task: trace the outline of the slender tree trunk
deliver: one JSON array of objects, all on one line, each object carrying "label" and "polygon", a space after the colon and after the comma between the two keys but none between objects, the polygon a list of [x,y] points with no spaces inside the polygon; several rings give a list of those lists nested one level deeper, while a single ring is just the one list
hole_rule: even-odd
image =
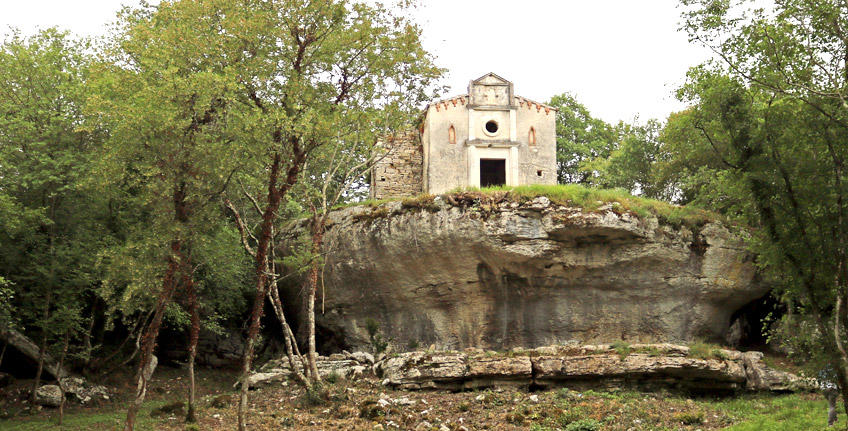
[{"label": "slender tree trunk", "polygon": [[137,390],[135,398],[128,408],[125,431],[133,431],[136,416],[143,403],[145,398],[149,380],[152,374],[146,372],[153,362],[153,352],[165,309],[170,301],[176,286],[175,276],[179,268],[178,259],[181,253],[182,244],[180,240],[174,240],[171,245],[171,255],[168,260],[168,267],[163,280],[163,285],[159,295],[153,318],[143,337],[141,347],[141,355],[137,375]]},{"label": "slender tree trunk", "polygon": [[[276,266],[275,244],[271,244],[269,251],[270,258],[268,265],[268,269],[271,276],[270,287],[269,291],[271,304],[280,323],[282,328],[285,349],[290,368],[292,373],[301,384],[308,389],[312,387],[303,372],[308,372],[306,363],[300,353],[292,332],[285,316],[282,302],[279,295],[278,284],[278,274]],[[294,359],[295,351],[303,366],[302,371],[297,368]],[[272,225],[272,238],[275,238],[274,230]]]},{"label": "slender tree trunk", "polygon": [[[47,334],[48,334],[47,328],[49,316],[49,310],[52,300],[52,293],[48,293],[46,299],[42,317],[42,337],[39,349],[37,370],[31,395],[31,401],[34,403],[36,399],[36,392],[39,388],[42,374],[43,373],[46,350],[48,338]],[[58,378],[62,376],[55,376]]]},{"label": "slender tree trunk", "polygon": [[268,248],[272,238],[272,230],[276,212],[280,204],[282,196],[277,186],[281,160],[280,154],[276,153],[272,162],[268,185],[268,204],[264,212],[261,227],[261,231],[256,250],[256,275],[255,296],[251,314],[247,340],[243,359],[241,379],[240,396],[238,411],[238,431],[246,431],[245,415],[247,409],[249,378],[255,347],[256,340],[258,336],[260,320],[263,313],[264,300],[268,290]]},{"label": "slender tree trunk", "polygon": [[0,351],[0,366],[2,366],[2,365],[6,350],[8,346],[8,341],[4,341],[4,343],[2,351]]},{"label": "slender tree trunk", "polygon": [[195,378],[195,361],[199,337],[200,325],[199,313],[197,301],[197,296],[192,276],[191,265],[183,265],[183,280],[188,296],[188,305],[191,322],[189,353],[189,378],[190,382],[188,406],[186,420],[189,423],[196,423],[195,408],[196,387]]},{"label": "slender tree trunk", "polygon": [[320,255],[322,250],[324,223],[323,214],[319,217],[317,213],[314,213],[312,227],[313,231],[312,236],[312,250],[313,258],[307,279],[307,290],[308,294],[307,303],[308,341],[308,360],[310,372],[310,376],[313,382],[320,382],[320,376],[317,369],[317,355],[315,331],[315,302],[318,283],[318,278],[321,265],[321,260]]},{"label": "slender tree trunk", "polygon": [[[57,378],[58,385],[60,389],[61,395],[61,399],[59,409],[59,417],[58,424],[60,427],[63,425],[64,413],[64,407],[66,399],[65,393],[66,395],[65,387],[63,381],[64,376],[62,376]],[[59,367],[62,368],[68,351],[69,345],[70,332],[66,331],[64,339],[63,350],[59,362]]]}]

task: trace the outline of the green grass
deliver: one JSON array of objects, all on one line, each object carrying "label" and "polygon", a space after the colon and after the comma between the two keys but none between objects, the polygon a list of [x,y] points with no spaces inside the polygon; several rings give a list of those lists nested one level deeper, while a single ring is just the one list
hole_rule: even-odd
[{"label": "green grass", "polygon": [[566,206],[575,206],[591,211],[596,210],[605,204],[613,204],[613,210],[622,213],[629,212],[641,218],[645,218],[652,215],[657,217],[663,222],[674,225],[699,226],[716,219],[717,215],[695,207],[679,206],[656,200],[633,196],[623,189],[603,189],[587,187],[575,184],[563,185],[531,185],[512,187],[503,186],[478,189],[481,193],[491,195],[495,193],[507,193],[506,198],[515,201],[527,201],[544,195],[554,203]]},{"label": "green grass", "polygon": [[[78,431],[97,430],[102,431],[123,430],[126,414],[125,406],[116,407],[112,406],[108,409],[94,409],[66,413],[62,427],[58,426],[58,409],[48,417],[40,416],[22,416],[5,420],[0,420],[0,430],[7,431],[41,431],[45,430]],[[168,403],[164,401],[145,402],[137,417],[135,429],[140,431],[155,430],[161,418],[150,417],[151,410]]]},{"label": "green grass", "polygon": [[727,358],[721,346],[713,344],[700,342],[689,345],[689,356],[698,359],[714,359],[723,360]]},{"label": "green grass", "polygon": [[835,427],[831,428],[826,427],[827,407],[827,402],[819,397],[814,398],[808,395],[798,394],[780,396],[766,395],[748,395],[725,399],[707,404],[713,409],[718,410],[736,419],[734,424],[726,429],[732,431],[772,431],[844,429],[845,422],[845,415],[840,406],[839,419]]},{"label": "green grass", "polygon": [[[493,203],[504,201],[523,203],[542,196],[546,197],[556,204],[565,206],[578,207],[590,212],[599,210],[603,205],[612,204],[612,210],[620,214],[629,213],[643,219],[654,215],[663,223],[678,226],[698,227],[717,219],[718,215],[695,207],[675,205],[660,201],[634,196],[622,189],[605,189],[593,188],[575,184],[564,185],[529,185],[513,187],[503,186],[496,187],[457,189],[441,195],[441,198],[449,202],[461,202],[486,208],[490,208]],[[374,211],[388,202],[401,201],[404,209],[420,209],[433,210],[439,207],[433,203],[434,196],[426,194],[412,197],[362,201],[337,205],[334,209],[346,208],[353,206],[366,206],[371,207],[375,217],[362,214],[362,218],[379,218],[389,214]]]}]

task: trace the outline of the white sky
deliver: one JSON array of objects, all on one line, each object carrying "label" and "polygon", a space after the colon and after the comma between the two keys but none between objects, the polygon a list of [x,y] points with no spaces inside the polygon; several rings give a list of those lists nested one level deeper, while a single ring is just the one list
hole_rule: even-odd
[{"label": "white sky", "polygon": [[[424,29],[425,48],[437,55],[439,65],[448,69],[449,95],[465,93],[468,81],[492,71],[514,82],[516,94],[542,102],[559,93],[571,92],[597,116],[609,122],[630,121],[637,115],[643,120],[654,118],[665,119],[669,113],[684,108],[674,99],[673,91],[683,80],[687,69],[705,60],[710,54],[699,46],[688,44],[686,34],[677,31],[679,17],[678,0],[425,0],[417,14]],[[39,28],[58,26],[78,34],[91,36],[105,33],[105,25],[112,21],[122,4],[138,4],[136,0],[0,0],[0,33],[7,34],[9,25],[20,28],[24,34],[31,34]]]}]

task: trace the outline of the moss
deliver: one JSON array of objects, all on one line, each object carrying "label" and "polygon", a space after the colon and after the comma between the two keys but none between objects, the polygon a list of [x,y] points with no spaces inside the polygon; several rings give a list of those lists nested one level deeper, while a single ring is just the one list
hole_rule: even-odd
[{"label": "moss", "polygon": [[435,196],[430,194],[425,194],[414,197],[411,197],[402,199],[401,203],[403,208],[408,209],[414,209],[432,211],[437,211],[441,208],[439,206],[435,201]]},{"label": "moss", "polygon": [[389,208],[385,206],[378,206],[376,207],[372,207],[370,211],[359,214],[354,215],[353,218],[356,221],[362,221],[369,222],[377,219],[389,217],[390,212]]}]

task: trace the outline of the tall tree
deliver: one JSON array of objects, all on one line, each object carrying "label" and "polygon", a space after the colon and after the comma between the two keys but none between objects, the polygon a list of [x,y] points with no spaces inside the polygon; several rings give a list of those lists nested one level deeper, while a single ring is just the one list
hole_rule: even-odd
[{"label": "tall tree", "polygon": [[848,357],[844,348],[846,318],[845,303],[846,275],[842,256],[846,252],[844,240],[846,202],[844,198],[846,191],[843,161],[848,155],[848,141],[842,127],[819,110],[824,106],[828,112],[837,112],[839,100],[811,99],[814,104],[730,74],[728,70],[700,68],[690,72],[690,80],[680,95],[694,107],[672,118],[667,127],[694,149],[690,153],[708,151],[714,159],[702,168],[697,199],[715,209],[757,228],[751,232],[751,246],[758,256],[758,262],[775,287],[774,293],[793,311],[784,317],[783,326],[792,328],[788,345],[807,347],[794,352],[820,370],[826,363],[835,373],[835,379],[845,398]]},{"label": "tall tree", "polygon": [[[772,8],[757,8],[753,2],[732,3],[703,0],[684,0],[684,26],[691,38],[711,48],[721,60],[728,73],[751,88],[753,93],[765,92],[770,112],[797,101],[806,107],[794,116],[783,117],[789,124],[797,125],[793,146],[781,148],[777,143],[780,136],[772,131],[762,138],[764,142],[739,147],[741,159],[730,162],[738,176],[744,176],[751,199],[767,236],[759,245],[770,251],[771,265],[782,270],[793,283],[795,295],[789,295],[815,323],[825,355],[836,373],[846,412],[848,407],[848,353],[844,347],[845,327],[848,322],[848,260],[845,191],[845,158],[843,137],[848,135],[848,3],[840,0],[788,0],[777,2]],[[720,93],[703,92],[725,102],[728,111],[720,114],[727,129],[748,114],[743,92]],[[750,126],[738,128],[736,142],[749,141]],[[770,162],[770,170],[762,174],[758,169],[764,161]]]},{"label": "tall tree", "polygon": [[[243,363],[239,409],[239,430],[245,430],[248,381],[265,301],[270,286],[267,268],[274,227],[281,202],[298,180],[304,165],[312,152],[323,146],[332,145],[352,130],[376,129],[388,132],[411,117],[419,104],[430,96],[424,93],[441,73],[421,46],[419,29],[398,10],[362,2],[341,0],[331,1],[287,0],[263,3],[248,2],[242,10],[248,25],[233,34],[245,44],[240,98],[247,108],[241,118],[247,141],[258,164],[254,172],[262,172],[266,178],[264,195],[261,200],[262,219],[256,236],[255,257],[255,293]],[[260,29],[261,37],[254,37],[256,29]]]},{"label": "tall tree", "polygon": [[227,134],[226,125],[232,100],[231,93],[239,78],[234,70],[241,44],[228,35],[233,18],[229,14],[238,6],[232,1],[191,1],[187,0],[122,10],[116,30],[103,53],[90,105],[110,130],[105,166],[114,178],[132,182],[152,216],[148,237],[161,258],[160,287],[154,299],[146,292],[129,292],[155,300],[154,312],[142,339],[137,377],[137,397],[128,410],[126,429],[132,430],[137,412],[145,398],[156,339],[166,312],[176,294],[183,293],[189,321],[189,389],[187,421],[194,421],[195,391],[194,365],[200,328],[200,313],[195,272],[199,265],[196,253],[202,239],[213,225],[208,219],[218,214],[217,200],[241,162],[243,151],[236,140]]},{"label": "tall tree", "polygon": [[592,170],[585,165],[592,160],[608,158],[612,152],[616,148],[617,140],[612,126],[602,120],[592,117],[588,109],[583,105],[571,94],[561,94],[553,97],[549,103],[558,109],[556,123],[557,157],[557,175],[559,183],[576,183],[589,184],[593,174]]},{"label": "tall tree", "polygon": [[[99,146],[99,135],[82,129],[85,121],[82,111],[89,58],[85,54],[88,45],[54,29],[48,29],[26,39],[15,31],[0,47],[0,273],[10,281],[21,330],[38,341],[37,370],[33,389],[39,385],[46,359],[64,336],[80,337],[82,329],[81,325],[96,284],[96,250],[110,242],[111,232],[100,222],[105,201],[85,184],[92,171],[95,152]],[[9,343],[11,338],[24,340],[18,331],[6,330],[6,322],[0,321],[0,331]],[[54,375],[63,368],[48,364]]]}]

